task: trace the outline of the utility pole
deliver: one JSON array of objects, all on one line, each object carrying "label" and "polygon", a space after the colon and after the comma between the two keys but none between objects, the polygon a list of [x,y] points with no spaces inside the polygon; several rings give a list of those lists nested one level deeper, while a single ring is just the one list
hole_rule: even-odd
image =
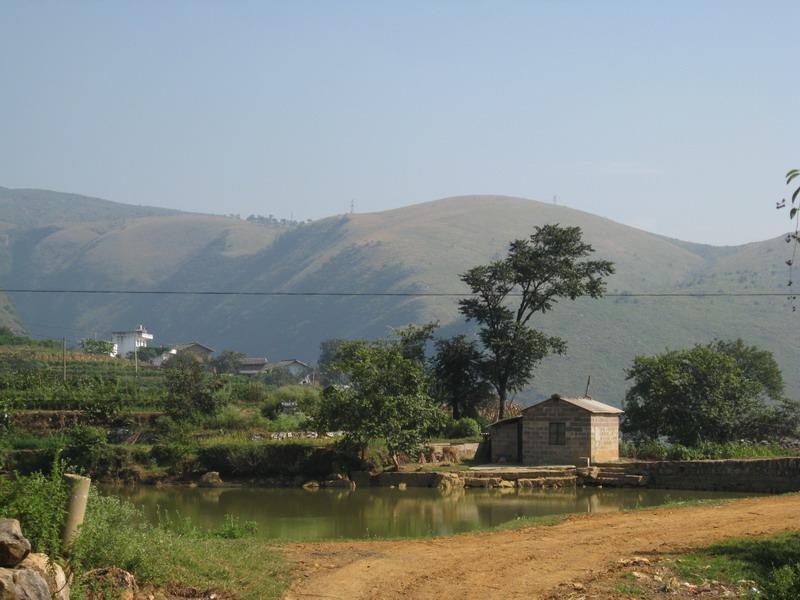
[{"label": "utility pole", "polygon": [[591,375],[589,375],[587,379],[586,389],[585,392],[584,397],[588,398],[589,396],[589,391],[591,380]]},{"label": "utility pole", "polygon": [[66,383],[67,379],[66,353],[67,346],[67,342],[66,337],[63,337],[62,354],[63,379],[63,382]]},{"label": "utility pole", "polygon": [[355,200],[353,199],[351,199],[350,206],[350,214],[354,214],[355,210]]}]

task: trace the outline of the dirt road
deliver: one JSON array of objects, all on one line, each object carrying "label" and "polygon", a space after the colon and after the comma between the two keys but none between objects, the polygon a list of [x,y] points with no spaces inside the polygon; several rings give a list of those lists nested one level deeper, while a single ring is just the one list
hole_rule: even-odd
[{"label": "dirt road", "polygon": [[301,576],[286,595],[287,599],[333,598],[346,599],[499,599],[548,597],[561,583],[586,583],[612,569],[620,558],[678,552],[707,545],[725,538],[769,534],[791,529],[800,529],[800,495],[746,499],[720,505],[660,509],[638,512],[574,516],[557,526],[544,526],[511,531],[419,540],[298,544],[283,547],[298,567]]}]

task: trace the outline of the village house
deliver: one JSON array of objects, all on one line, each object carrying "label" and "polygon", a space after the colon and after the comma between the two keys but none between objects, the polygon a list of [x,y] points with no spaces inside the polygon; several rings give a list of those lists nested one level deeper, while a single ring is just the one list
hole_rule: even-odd
[{"label": "village house", "polygon": [[258,376],[266,372],[266,367],[269,363],[268,358],[256,357],[245,357],[238,360],[238,375]]},{"label": "village house", "polygon": [[314,382],[315,370],[313,366],[296,359],[290,359],[273,362],[269,362],[266,358],[252,357],[247,357],[239,360],[238,374],[256,376],[279,372],[286,374],[293,381],[300,384],[309,384]]},{"label": "village house", "polygon": [[586,465],[588,459],[592,463],[619,460],[619,423],[622,410],[587,397],[575,398],[553,395],[552,397],[524,409],[521,415],[497,421],[490,426],[491,454],[492,462],[522,463],[528,465]]},{"label": "village house", "polygon": [[210,360],[212,354],[215,352],[214,349],[195,341],[187,343],[177,344],[172,347],[175,355],[189,355],[201,362],[206,362]]},{"label": "village house", "polygon": [[286,373],[299,383],[304,384],[309,384],[313,382],[314,372],[314,368],[306,363],[296,359],[288,359],[266,364],[266,372],[281,371]]},{"label": "village house", "polygon": [[113,347],[111,355],[116,356],[126,357],[131,353],[140,348],[147,347],[149,341],[154,339],[153,334],[149,333],[144,326],[140,324],[137,328],[131,331],[122,331],[112,332],[112,341]]}]

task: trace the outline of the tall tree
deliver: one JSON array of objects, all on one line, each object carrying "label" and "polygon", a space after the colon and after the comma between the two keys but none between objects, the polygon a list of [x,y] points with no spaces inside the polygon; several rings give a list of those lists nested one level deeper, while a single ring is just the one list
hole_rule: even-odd
[{"label": "tall tree", "polygon": [[566,342],[558,337],[548,336],[528,325],[534,314],[549,312],[561,298],[575,299],[582,296],[601,297],[605,289],[604,278],[614,272],[613,263],[603,260],[582,260],[594,252],[593,247],[583,241],[581,227],[562,227],[555,223],[536,228],[530,238],[512,241],[504,259],[470,269],[460,277],[471,289],[474,296],[460,300],[458,307],[467,320],[480,323],[479,336],[483,346],[482,370],[486,379],[496,389],[499,405],[499,418],[504,418],[507,395],[524,387],[531,380],[534,367],[551,353],[562,354],[566,349]]},{"label": "tall tree", "polygon": [[478,409],[492,400],[491,386],[485,381],[481,368],[482,355],[476,343],[467,339],[463,334],[452,338],[437,340],[435,346],[436,352],[431,361],[432,368],[434,396],[443,403],[451,407],[453,419],[464,417],[478,417]]}]

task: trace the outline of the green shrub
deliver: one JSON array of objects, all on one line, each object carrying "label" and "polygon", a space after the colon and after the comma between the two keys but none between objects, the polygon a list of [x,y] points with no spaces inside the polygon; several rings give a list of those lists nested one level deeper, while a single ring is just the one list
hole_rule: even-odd
[{"label": "green shrub", "polygon": [[336,450],[330,447],[299,440],[282,443],[270,443],[248,442],[219,444],[201,448],[198,453],[199,466],[206,471],[217,471],[223,476],[243,477],[258,476],[291,476],[302,475],[308,477],[320,477],[329,474],[346,459]]},{"label": "green shrub", "polygon": [[281,401],[277,398],[273,396],[269,396],[261,407],[260,411],[263,417],[272,420],[276,419],[281,414]]},{"label": "green shrub", "polygon": [[113,497],[101,495],[93,489],[90,498],[84,523],[71,549],[70,560],[73,568],[78,574],[89,569],[115,566],[134,573],[138,579],[148,581],[159,579],[163,574],[163,557],[170,552],[169,539],[147,522],[143,514],[130,503]]},{"label": "green shrub", "polygon": [[107,455],[109,447],[104,430],[93,426],[78,424],[67,430],[63,457],[70,465],[89,472],[94,471],[100,460]]},{"label": "green shrub", "polygon": [[257,532],[257,524],[253,521],[241,521],[238,516],[226,513],[224,517],[224,522],[218,529],[212,532],[212,536],[224,539],[239,539],[253,535]]},{"label": "green shrub", "polygon": [[153,445],[150,451],[150,458],[160,466],[167,467],[172,474],[182,475],[196,470],[197,454],[197,447],[193,445],[181,442],[158,444]]},{"label": "green shrub", "polygon": [[258,404],[264,401],[268,395],[268,387],[262,383],[257,381],[249,381],[245,382],[235,382],[230,385],[230,397],[232,401],[251,404]]},{"label": "green shrub", "polygon": [[205,424],[207,428],[211,429],[234,430],[244,430],[250,428],[267,426],[263,417],[257,414],[252,414],[238,406],[232,405],[227,405],[220,410],[218,414],[207,420]]},{"label": "green shrub", "polygon": [[34,551],[45,553],[53,557],[59,557],[61,553],[61,531],[64,523],[66,503],[68,492],[62,477],[63,473],[57,456],[49,475],[34,473],[28,476],[17,475],[13,481],[0,478],[0,505],[3,517],[19,519],[26,537],[30,540]]},{"label": "green shrub", "polygon": [[479,436],[481,432],[481,428],[479,424],[475,419],[468,417],[462,417],[452,423],[447,433],[450,438],[466,438]]},{"label": "green shrub", "polygon": [[800,596],[800,562],[793,565],[783,565],[772,570],[769,578],[765,585],[766,598],[769,600],[797,600]]},{"label": "green shrub", "polygon": [[[262,408],[262,414],[268,418],[274,418],[281,412],[281,404],[294,405],[296,411],[301,412],[307,415],[315,415],[318,409],[321,397],[321,392],[319,386],[303,385],[285,385],[269,392],[265,405],[271,408]],[[271,414],[265,414],[265,409]]]},{"label": "green shrub", "polygon": [[266,430],[276,432],[283,432],[306,431],[313,429],[312,424],[307,416],[301,412],[294,414],[281,414],[271,420],[267,421],[261,424]]}]

